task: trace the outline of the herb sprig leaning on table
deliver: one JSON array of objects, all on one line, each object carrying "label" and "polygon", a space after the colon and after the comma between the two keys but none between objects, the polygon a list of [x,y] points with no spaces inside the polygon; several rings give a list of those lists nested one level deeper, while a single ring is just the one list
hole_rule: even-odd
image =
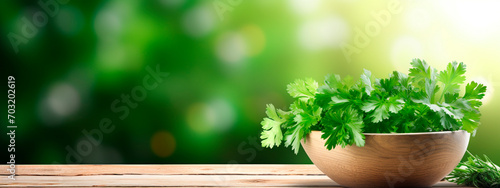
[{"label": "herb sprig leaning on table", "polygon": [[460,185],[473,186],[481,188],[500,188],[500,167],[492,162],[485,154],[485,160],[482,160],[479,156],[475,156],[470,153],[467,161],[459,163],[459,164],[446,178],[448,181],[456,183]]}]

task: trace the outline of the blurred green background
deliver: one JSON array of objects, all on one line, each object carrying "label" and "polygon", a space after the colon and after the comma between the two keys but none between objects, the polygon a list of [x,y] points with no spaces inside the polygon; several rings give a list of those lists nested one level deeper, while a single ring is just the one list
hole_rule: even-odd
[{"label": "blurred green background", "polygon": [[[38,1],[1,1],[1,78],[6,83],[8,74],[16,77],[16,163],[287,163],[311,163],[302,149],[296,157],[289,148],[263,149],[259,146],[260,122],[265,115],[265,104],[271,103],[280,108],[286,108],[292,99],[286,92],[286,85],[298,78],[312,77],[321,83],[325,74],[334,73],[356,77],[366,68],[378,77],[384,77],[395,70],[407,73],[412,58],[422,58],[437,69],[443,69],[447,63],[454,60],[467,63],[467,81],[475,80],[488,86],[488,91],[482,109],[482,124],[469,144],[469,150],[476,154],[486,154],[495,162],[500,163],[499,94],[494,91],[500,86],[500,78],[497,72],[500,68],[500,14],[498,1],[430,1],[288,0],[210,0],[206,1],[164,0],[138,1],[130,0],[76,1],[63,2],[42,0],[41,2],[58,2],[48,8],[54,15],[48,15]],[[157,67],[170,74],[152,90],[139,90],[150,66],[153,70]],[[91,139],[83,133],[97,131],[103,118],[112,121],[115,129],[108,133],[93,134]],[[37,31],[31,38],[23,35],[24,19],[38,23]],[[6,110],[1,110],[1,144],[7,148],[6,124]],[[121,102],[122,97],[140,91],[140,100],[130,107]],[[27,39],[18,45],[17,54],[11,42],[10,32]],[[2,147],[0,156],[7,161],[8,153]],[[123,109],[119,110],[111,108],[115,101]]]}]

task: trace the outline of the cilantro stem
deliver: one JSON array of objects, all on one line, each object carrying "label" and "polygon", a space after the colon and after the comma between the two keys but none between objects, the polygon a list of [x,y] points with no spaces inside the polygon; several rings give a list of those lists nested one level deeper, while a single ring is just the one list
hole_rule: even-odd
[{"label": "cilantro stem", "polygon": [[445,85],[445,86],[442,93],[441,94],[440,98],[438,102],[442,102],[442,100],[444,96],[445,92],[448,88],[448,85]]}]

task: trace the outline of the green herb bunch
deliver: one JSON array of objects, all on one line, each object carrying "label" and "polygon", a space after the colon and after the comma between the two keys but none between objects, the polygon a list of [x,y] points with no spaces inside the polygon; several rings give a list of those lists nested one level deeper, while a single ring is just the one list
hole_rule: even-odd
[{"label": "green herb bunch", "polygon": [[343,79],[338,75],[329,75],[325,77],[324,84],[320,86],[317,82],[310,78],[297,80],[287,86],[287,91],[295,100],[290,106],[288,111],[277,109],[269,103],[266,110],[267,116],[262,122],[263,130],[261,134],[262,146],[271,148],[280,146],[283,141],[286,147],[291,146],[294,152],[298,153],[300,146],[300,141],[313,130],[323,131],[322,138],[326,140],[325,146],[329,149],[339,146],[343,147],[350,145],[364,146],[364,133],[401,133],[447,131],[465,130],[473,134],[481,122],[479,108],[482,104],[481,100],[486,92],[486,86],[473,82],[467,83],[464,94],[460,94],[460,87],[465,81],[466,64],[454,62],[448,64],[446,70],[439,72],[434,68],[430,67],[424,60],[414,59],[411,63],[412,67],[407,75],[396,70],[386,78],[378,79],[373,77],[370,71],[365,69],[358,82],[349,77]]},{"label": "green herb bunch", "polygon": [[500,167],[496,166],[485,154],[485,160],[482,160],[479,156],[475,156],[470,153],[469,152],[470,156],[467,161],[459,163],[459,164],[446,178],[446,180],[456,183],[460,185],[473,186],[483,188],[500,188]]}]

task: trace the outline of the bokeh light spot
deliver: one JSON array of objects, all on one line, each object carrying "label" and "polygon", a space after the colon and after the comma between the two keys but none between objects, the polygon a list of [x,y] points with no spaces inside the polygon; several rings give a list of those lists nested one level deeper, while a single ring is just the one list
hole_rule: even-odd
[{"label": "bokeh light spot", "polygon": [[205,133],[210,131],[214,131],[221,132],[226,131],[231,128],[234,124],[236,113],[233,108],[229,102],[223,99],[216,99],[205,103],[196,103],[189,107],[186,116],[186,121],[190,128],[194,131],[200,133]]},{"label": "bokeh light spot", "polygon": [[39,110],[40,115],[42,120],[48,125],[52,125],[60,123],[64,119],[69,117],[77,112],[81,105],[81,97],[75,88],[75,87],[67,83],[59,83],[54,85],[50,88],[46,97],[42,99]]},{"label": "bokeh light spot", "polygon": [[349,34],[349,30],[346,21],[340,17],[336,16],[330,16],[322,19],[304,23],[299,30],[298,35],[298,39],[301,45],[307,49],[312,50],[317,50],[327,48],[336,48],[340,47],[340,44],[348,39]]},{"label": "bokeh light spot", "polygon": [[429,14],[428,9],[424,8],[416,7],[418,8],[413,8],[408,11],[406,11],[405,16],[405,23],[408,28],[409,29],[413,31],[426,31],[429,26],[430,26],[431,22],[431,17]]},{"label": "bokeh light spot", "polygon": [[420,42],[414,38],[408,37],[401,37],[396,40],[396,41],[392,46],[390,54],[391,61],[394,66],[396,70],[407,74],[410,67],[410,63],[412,59],[417,58],[422,58],[423,52],[423,48]]},{"label": "bokeh light spot", "polygon": [[257,55],[262,51],[265,46],[266,41],[265,36],[262,30],[259,26],[251,24],[252,25],[247,25],[242,28],[241,32],[246,42],[247,46],[247,52],[246,52],[248,56],[252,56]]},{"label": "bokeh light spot", "polygon": [[70,115],[76,112],[80,105],[80,96],[79,94],[74,87],[68,84],[62,83],[63,84],[58,84],[54,86],[51,90],[49,94],[48,101],[48,103],[50,107],[57,115],[65,117]]},{"label": "bokeh light spot", "polygon": [[98,38],[96,50],[97,68],[107,74],[111,74],[125,70],[137,70],[141,68],[144,62],[143,51],[147,44],[153,39],[151,35],[152,25],[149,20],[144,18],[138,10],[136,5],[139,2],[133,1],[128,3],[124,1],[115,1],[117,0],[106,3],[97,13],[94,22],[94,28]]},{"label": "bokeh light spot", "polygon": [[215,23],[215,16],[213,10],[209,7],[205,5],[200,5],[188,11],[184,16],[182,20],[183,27],[186,33],[191,36],[197,38],[205,36],[213,30]]},{"label": "bokeh light spot", "polygon": [[211,123],[211,126],[215,128],[215,130],[220,131],[227,131],[234,124],[236,113],[233,108],[231,104],[226,100],[222,99],[216,99],[212,101],[210,101],[209,106],[211,108],[214,113],[213,119]]},{"label": "bokeh light spot", "polygon": [[472,41],[487,40],[494,36],[500,29],[499,24],[491,24],[500,22],[500,16],[498,16],[498,7],[500,7],[500,1],[492,0],[466,1],[451,1],[435,1],[441,6],[437,7],[448,17],[449,21],[445,21],[450,23],[456,28],[451,31],[459,33],[466,38]]},{"label": "bokeh light spot", "polygon": [[112,4],[114,5],[109,5],[102,8],[97,14],[94,21],[94,29],[99,39],[105,41],[109,40],[113,40],[120,36],[123,30],[124,24],[123,15],[126,11],[126,7],[121,4]]},{"label": "bokeh light spot", "polygon": [[159,157],[165,158],[166,157],[171,156],[173,152],[174,153],[176,146],[176,141],[174,137],[171,133],[164,131],[160,131],[155,133],[151,139],[151,148],[154,153]]},{"label": "bokeh light spot", "polygon": [[311,13],[318,9],[319,6],[321,2],[320,0],[291,0],[290,3],[292,9],[295,13],[303,15],[306,14]]},{"label": "bokeh light spot", "polygon": [[246,55],[247,49],[247,44],[246,44],[244,39],[241,35],[241,34],[233,32],[229,32],[231,33],[226,33],[220,36],[216,43],[216,54],[219,59],[220,60],[227,65],[231,67],[239,65],[243,60]]}]

